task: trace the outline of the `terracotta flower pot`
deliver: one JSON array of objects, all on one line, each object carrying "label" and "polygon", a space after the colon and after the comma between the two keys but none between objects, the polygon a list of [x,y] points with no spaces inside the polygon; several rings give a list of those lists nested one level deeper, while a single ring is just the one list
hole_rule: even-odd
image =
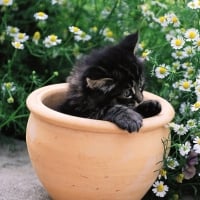
[{"label": "terracotta flower pot", "polygon": [[31,111],[27,126],[27,142],[28,150],[32,164],[40,180],[52,198],[56,200],[140,200],[152,185],[158,175],[158,171],[162,166],[162,162],[164,150],[163,141],[169,138],[170,131],[166,124],[172,120],[174,113],[172,106],[165,100],[151,93],[144,92],[145,99],[157,99],[162,105],[162,110],[160,114],[150,118],[144,119],[143,126],[139,132],[131,134],[120,129],[112,123],[104,121],[81,118],[60,113],[54,110],[54,109],[63,99],[66,94],[68,84],[57,84],[48,86],[38,89],[29,95],[27,101],[27,105],[30,111]]}]

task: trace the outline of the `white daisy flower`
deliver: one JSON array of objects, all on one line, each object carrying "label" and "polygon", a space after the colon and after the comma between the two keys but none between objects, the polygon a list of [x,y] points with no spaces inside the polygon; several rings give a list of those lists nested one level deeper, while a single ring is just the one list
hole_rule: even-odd
[{"label": "white daisy flower", "polygon": [[187,125],[186,126],[188,129],[192,128],[196,128],[197,126],[197,121],[195,119],[191,119],[187,121]]},{"label": "white daisy flower", "polygon": [[192,9],[199,9],[200,7],[200,1],[198,0],[195,0],[188,2],[187,6]]},{"label": "white daisy flower", "polygon": [[198,38],[195,40],[194,40],[193,44],[195,48],[199,51],[200,51],[200,37]]},{"label": "white daisy flower", "polygon": [[200,154],[200,139],[198,135],[197,137],[195,137],[193,141],[194,145],[193,148],[196,153]]},{"label": "white daisy flower", "polygon": [[82,34],[82,33],[81,29],[75,26],[69,26],[69,31],[73,33],[78,35]]},{"label": "white daisy flower", "polygon": [[181,80],[179,83],[179,89],[183,91],[191,91],[191,89],[193,86],[192,81],[190,80]]},{"label": "white daisy flower", "polygon": [[167,179],[167,171],[165,169],[161,169],[159,172],[158,179],[161,179],[163,177],[165,179]]},{"label": "white daisy flower", "polygon": [[34,14],[34,18],[37,20],[42,20],[43,21],[47,19],[48,17],[48,15],[46,13],[42,12],[38,12]]},{"label": "white daisy flower", "polygon": [[172,63],[172,67],[177,70],[179,70],[181,65],[180,61],[176,61]]},{"label": "white daisy flower", "polygon": [[145,51],[143,51],[141,57],[146,60],[149,61],[149,55],[150,55],[152,51],[148,49],[145,49]]},{"label": "white daisy flower", "polygon": [[191,105],[189,102],[184,102],[180,104],[180,106],[179,110],[181,114],[185,114],[186,110],[188,110],[188,112]]},{"label": "white daisy flower", "polygon": [[166,184],[165,186],[163,181],[156,181],[153,185],[153,189],[152,190],[155,194],[156,196],[160,197],[164,197],[168,191],[169,189],[167,185]]},{"label": "white daisy flower", "polygon": [[7,26],[6,31],[7,35],[14,37],[18,32],[19,34],[19,28],[11,26]]},{"label": "white daisy flower", "polygon": [[169,22],[170,23],[175,27],[179,27],[180,26],[180,22],[177,16],[173,13],[168,13],[167,16],[167,18]]},{"label": "white daisy flower", "polygon": [[59,37],[53,34],[52,34],[48,36],[44,39],[44,41],[43,42],[45,46],[45,47],[49,48],[53,46],[55,46],[61,43],[62,40],[57,38]]},{"label": "white daisy flower", "polygon": [[198,101],[192,105],[191,106],[191,111],[198,111],[200,108],[200,101]]},{"label": "white daisy flower", "polygon": [[89,41],[91,38],[91,36],[82,31],[81,35],[80,33],[74,36],[74,39],[77,41]]},{"label": "white daisy flower", "polygon": [[171,41],[171,47],[174,49],[179,49],[183,48],[183,47],[185,43],[185,42],[182,36],[177,36],[179,37],[174,37]]},{"label": "white daisy flower", "polygon": [[11,6],[13,4],[13,0],[0,0],[0,5],[7,6]]},{"label": "white daisy flower", "polygon": [[155,19],[155,21],[159,23],[161,26],[166,27],[168,26],[169,22],[167,18],[167,16],[163,15],[165,16],[160,16],[160,17]]},{"label": "white daisy flower", "polygon": [[182,124],[178,125],[177,123],[175,127],[174,126],[174,131],[178,134],[176,135],[181,135],[181,136],[186,134],[188,131],[187,127],[183,127],[185,126]]},{"label": "white daisy flower", "polygon": [[167,167],[173,170],[177,167],[179,166],[179,164],[177,160],[175,159],[177,158],[173,158],[169,156],[167,159]]},{"label": "white daisy flower", "polygon": [[172,57],[176,59],[180,59],[181,60],[187,57],[186,53],[183,51],[178,50],[174,52],[172,52]]},{"label": "white daisy flower", "polygon": [[176,33],[174,29],[172,30],[170,30],[169,33],[166,34],[166,39],[169,43],[176,35]]},{"label": "white daisy flower", "polygon": [[197,29],[193,28],[186,30],[185,35],[186,40],[189,41],[193,41],[197,39],[198,37],[199,39],[199,33]]},{"label": "white daisy flower", "polygon": [[20,50],[24,49],[24,44],[23,44],[18,41],[14,41],[11,43],[13,47],[17,49],[22,49]]},{"label": "white daisy flower", "polygon": [[200,96],[200,84],[196,86],[195,87],[195,92],[197,96]]},{"label": "white daisy flower", "polygon": [[189,141],[186,141],[185,144],[181,144],[179,148],[179,151],[182,156],[185,156],[189,154],[187,153],[189,153],[191,149],[191,145]]},{"label": "white daisy flower", "polygon": [[66,1],[64,0],[51,0],[51,4],[53,5],[57,4],[61,5]]},{"label": "white daisy flower", "polygon": [[173,88],[177,89],[178,87],[179,89],[179,82],[175,82],[172,84]]},{"label": "white daisy flower", "polygon": [[191,57],[194,56],[196,52],[195,51],[194,47],[190,46],[188,46],[183,49],[185,53],[185,54],[187,57]]},{"label": "white daisy flower", "polygon": [[18,42],[22,42],[20,43],[26,42],[29,38],[28,34],[27,36],[26,33],[22,33],[21,32],[17,33],[14,37],[14,40]]},{"label": "white daisy flower", "polygon": [[102,10],[101,15],[104,19],[105,18],[110,14],[111,10],[108,8],[104,8],[106,9]]},{"label": "white daisy flower", "polygon": [[16,91],[16,87],[14,82],[6,82],[4,83],[3,83],[1,88],[2,88],[3,91],[7,90],[12,92],[15,91]]},{"label": "white daisy flower", "polygon": [[102,34],[105,36],[105,40],[112,42],[114,41],[114,37],[113,32],[109,29],[111,28],[106,28],[104,29]]},{"label": "white daisy flower", "polygon": [[185,62],[181,65],[183,69],[186,69],[192,66],[192,63],[190,62]]},{"label": "white daisy flower", "polygon": [[195,69],[192,65],[191,67],[188,67],[187,70],[184,75],[185,78],[189,78],[195,73]]},{"label": "white daisy flower", "polygon": [[158,1],[151,1],[151,5],[153,5],[157,6],[161,8],[167,9],[169,7],[164,3],[162,3]]},{"label": "white daisy flower", "polygon": [[41,37],[41,35],[39,31],[36,31],[33,36],[32,41],[37,45],[38,44]]},{"label": "white daisy flower", "polygon": [[187,6],[192,9],[196,9],[196,6],[194,2],[193,1],[189,1],[191,2],[188,2]]},{"label": "white daisy flower", "polygon": [[170,67],[168,65],[162,64],[163,65],[159,65],[155,70],[155,73],[157,78],[161,78],[162,79],[169,75]]}]

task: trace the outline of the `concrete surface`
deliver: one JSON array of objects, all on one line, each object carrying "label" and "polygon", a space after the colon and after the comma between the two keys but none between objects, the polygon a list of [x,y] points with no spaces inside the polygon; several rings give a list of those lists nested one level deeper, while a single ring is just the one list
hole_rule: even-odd
[{"label": "concrete surface", "polygon": [[19,141],[15,141],[10,144],[0,144],[0,196],[0,200],[50,200],[46,192],[37,178],[32,168],[28,155],[25,142]]}]

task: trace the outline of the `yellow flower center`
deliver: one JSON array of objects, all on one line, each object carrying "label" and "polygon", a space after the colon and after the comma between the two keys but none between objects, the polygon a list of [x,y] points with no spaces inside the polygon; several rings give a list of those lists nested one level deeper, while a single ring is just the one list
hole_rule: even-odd
[{"label": "yellow flower center", "polygon": [[181,46],[182,44],[182,40],[180,39],[176,39],[175,42],[176,47],[177,46]]},{"label": "yellow flower center", "polygon": [[200,47],[200,41],[199,39],[196,43],[197,46]]},{"label": "yellow flower center", "polygon": [[18,36],[19,39],[24,39],[25,35],[24,33],[19,33]]},{"label": "yellow flower center", "polygon": [[194,70],[191,66],[190,69],[189,67],[187,71],[188,73],[189,74],[193,74]]},{"label": "yellow flower center", "polygon": [[80,38],[85,38],[86,37],[86,33],[84,32],[82,32],[80,36],[82,37]]},{"label": "yellow flower center", "polygon": [[10,0],[3,0],[3,5],[5,5],[9,4]]},{"label": "yellow flower center", "polygon": [[190,32],[188,36],[190,39],[194,39],[196,37],[196,33],[194,32]]},{"label": "yellow flower center", "polygon": [[35,40],[39,40],[41,36],[40,34],[41,33],[37,31],[37,32],[34,33],[33,38]]},{"label": "yellow flower center", "polygon": [[187,81],[186,81],[182,83],[182,85],[184,89],[188,89],[190,87],[190,83]]},{"label": "yellow flower center", "polygon": [[183,174],[179,174],[176,178],[176,180],[178,183],[182,183],[183,179],[184,179],[184,175]]},{"label": "yellow flower center", "polygon": [[50,35],[50,41],[52,42],[56,42],[57,40],[57,36],[55,35]]},{"label": "yellow flower center", "polygon": [[106,36],[110,38],[113,37],[113,32],[109,30],[109,31],[106,32]]},{"label": "yellow flower center", "polygon": [[20,48],[21,47],[21,43],[19,42],[15,42],[15,46],[16,48]]},{"label": "yellow flower center", "polygon": [[173,23],[177,23],[178,22],[178,18],[174,16],[173,18],[172,16],[172,21]]},{"label": "yellow flower center", "polygon": [[183,55],[184,54],[180,51],[177,51],[176,54],[178,57]]},{"label": "yellow flower center", "polygon": [[159,20],[162,24],[166,19],[166,17],[162,16],[160,18],[159,16]]},{"label": "yellow flower center", "polygon": [[197,144],[200,145],[200,137],[197,141]]},{"label": "yellow flower center", "polygon": [[43,12],[39,12],[36,14],[40,17],[44,17],[45,15],[45,13]]},{"label": "yellow flower center", "polygon": [[167,172],[166,170],[162,169],[160,171],[160,175],[164,177],[166,176]]},{"label": "yellow flower center", "polygon": [[95,25],[94,28],[93,26],[91,30],[94,32],[97,32],[98,30],[98,29]]},{"label": "yellow flower center", "polygon": [[149,52],[147,51],[145,51],[142,53],[142,57],[145,58],[149,55]]},{"label": "yellow flower center", "polygon": [[81,30],[77,27],[73,27],[73,32],[76,33],[80,31]]},{"label": "yellow flower center", "polygon": [[200,101],[197,101],[194,105],[195,108],[198,109],[200,108]]},{"label": "yellow flower center", "polygon": [[10,30],[10,33],[16,33],[17,31],[18,30],[14,27],[13,26]]},{"label": "yellow flower center", "polygon": [[160,67],[159,70],[160,74],[165,74],[167,70],[166,68],[162,67]]},{"label": "yellow flower center", "polygon": [[9,91],[11,89],[12,85],[12,83],[10,82],[6,82],[8,83],[4,83],[4,85]]},{"label": "yellow flower center", "polygon": [[159,184],[157,187],[157,191],[160,192],[164,191],[164,185],[163,184]]}]

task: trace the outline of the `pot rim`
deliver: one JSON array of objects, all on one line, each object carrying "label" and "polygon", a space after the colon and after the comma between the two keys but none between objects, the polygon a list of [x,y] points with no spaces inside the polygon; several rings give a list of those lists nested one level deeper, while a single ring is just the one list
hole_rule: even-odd
[{"label": "pot rim", "polygon": [[[40,88],[35,90],[27,96],[26,104],[29,110],[32,114],[36,115],[44,120],[59,126],[65,127],[78,130],[100,133],[123,133],[128,131],[123,130],[119,128],[113,123],[107,121],[78,117],[66,114],[61,113],[48,107],[42,101],[50,95],[67,91],[68,83],[60,83],[58,84],[54,84],[46,86]],[[144,91],[144,95],[145,99],[149,99],[158,100],[161,104],[162,108],[161,112],[157,115],[152,117],[143,119],[143,125],[139,132],[144,132],[147,130],[152,130],[156,128],[166,126],[173,118],[175,113],[173,108],[169,102],[159,96],[146,91]]]}]

